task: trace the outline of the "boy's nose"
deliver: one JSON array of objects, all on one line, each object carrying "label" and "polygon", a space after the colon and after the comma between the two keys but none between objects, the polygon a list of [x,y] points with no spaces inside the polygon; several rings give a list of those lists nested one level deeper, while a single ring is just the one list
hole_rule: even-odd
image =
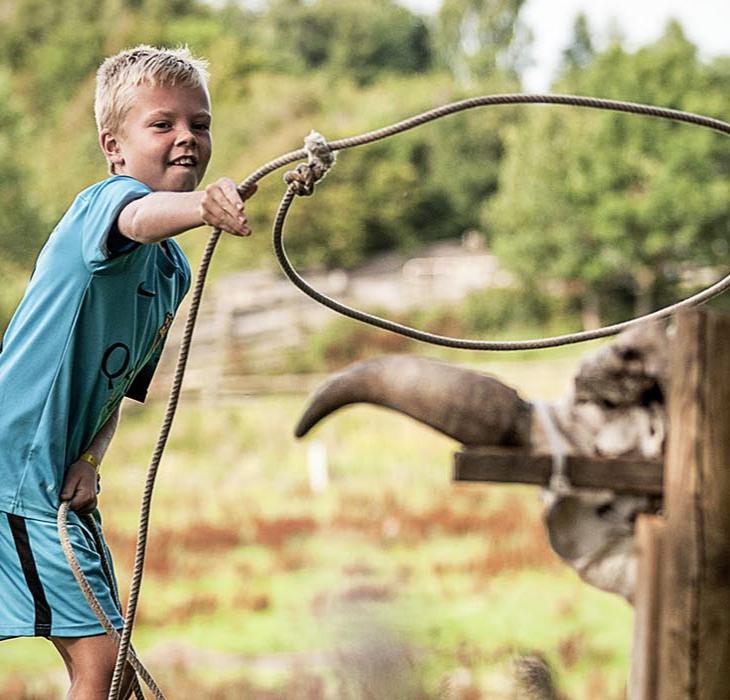
[{"label": "boy's nose", "polygon": [[193,131],[190,129],[185,128],[180,130],[177,135],[176,140],[176,144],[180,145],[189,144],[193,144],[197,143],[196,137]]}]

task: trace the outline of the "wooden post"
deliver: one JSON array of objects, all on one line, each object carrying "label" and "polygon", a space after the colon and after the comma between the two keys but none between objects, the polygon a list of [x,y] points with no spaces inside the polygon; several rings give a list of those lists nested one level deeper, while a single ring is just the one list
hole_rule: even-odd
[{"label": "wooden post", "polygon": [[662,548],[662,615],[660,633],[659,683],[660,700],[717,700],[730,697],[730,319],[708,311],[693,311],[679,315],[672,364],[672,383],[669,407],[669,434],[664,483],[666,522]]},{"label": "wooden post", "polygon": [[[730,697],[730,318],[704,309],[679,313],[671,363],[671,393],[668,404],[668,440],[663,476],[660,463],[637,460],[609,460],[576,456],[568,457],[567,466],[572,483],[586,487],[608,487],[624,493],[662,494],[664,498],[664,517],[641,516],[637,529],[637,545],[640,557],[635,603],[636,610],[633,659],[630,692],[630,700],[724,700]],[[546,484],[551,471],[550,457],[519,450],[492,448],[467,448],[455,455],[454,479],[468,481],[492,481]]]},{"label": "wooden post", "polygon": [[633,602],[635,611],[631,673],[629,685],[629,700],[659,700],[658,689],[659,628],[661,617],[661,556],[664,521],[662,516],[639,515],[636,526],[636,547],[638,560],[636,589]]}]

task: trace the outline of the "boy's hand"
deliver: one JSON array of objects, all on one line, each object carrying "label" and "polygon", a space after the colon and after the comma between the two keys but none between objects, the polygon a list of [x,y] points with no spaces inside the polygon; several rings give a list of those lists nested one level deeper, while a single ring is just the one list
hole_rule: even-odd
[{"label": "boy's hand", "polygon": [[237,236],[250,236],[251,230],[247,224],[247,220],[244,210],[244,200],[255,194],[255,187],[242,197],[235,183],[230,178],[222,178],[207,186],[204,191],[200,206],[200,212],[203,222],[207,224]]},{"label": "boy's hand", "polygon": [[60,501],[68,501],[70,509],[77,512],[82,516],[91,513],[97,508],[97,476],[96,469],[86,461],[80,460],[71,465],[67,470],[60,495]]}]

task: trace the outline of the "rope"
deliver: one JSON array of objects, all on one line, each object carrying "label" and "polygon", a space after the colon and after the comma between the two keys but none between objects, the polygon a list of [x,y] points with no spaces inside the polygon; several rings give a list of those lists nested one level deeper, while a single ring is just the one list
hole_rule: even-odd
[{"label": "rope", "polygon": [[[77,559],[69,540],[67,529],[68,503],[62,502],[58,512],[57,524],[64,553],[85,598],[107,633],[115,642],[119,643],[121,637],[105,613],[89,584]],[[142,678],[158,700],[164,700],[164,696],[149,673],[138,659],[134,651],[130,650],[124,658]],[[101,557],[104,571],[116,596],[116,590],[110,566],[105,554],[96,525],[92,520],[92,534]],[[135,680],[135,690],[138,698],[143,698],[141,690]]]},{"label": "rope", "polygon": [[190,346],[209,266],[212,256],[221,234],[221,230],[214,230],[208,241],[198,270],[198,274],[179,352],[170,394],[163,422],[148,470],[142,500],[134,565],[123,630],[109,694],[109,700],[118,700],[120,691],[125,658],[129,650],[141,586],[149,528],[149,520],[151,512],[151,502],[157,473],[176,412],[189,353]]},{"label": "rope", "polygon": [[[586,341],[616,334],[638,324],[668,317],[685,308],[698,305],[718,295],[730,287],[730,274],[696,294],[653,312],[619,323],[591,330],[544,338],[515,341],[489,341],[462,339],[430,333],[388,320],[350,307],[316,290],[297,273],[286,254],[283,239],[283,226],[290,207],[298,192],[291,185],[282,200],[276,215],[273,235],[275,253],[282,269],[293,284],[317,302],[345,316],[406,337],[436,345],[465,350],[504,351],[546,348]],[[450,104],[421,114],[391,126],[356,137],[332,142],[328,145],[332,151],[363,145],[391,136],[450,114],[482,106],[525,104],[529,103],[565,105],[651,116],[706,127],[730,136],[730,124],[719,120],[681,111],[633,103],[567,95],[540,95],[509,94],[477,97]]]},{"label": "rope", "polygon": [[[639,322],[666,317],[685,307],[702,303],[730,287],[730,274],[701,292],[658,311],[621,323],[594,330],[541,339],[501,342],[460,339],[428,333],[386,320],[351,308],[315,290],[294,269],[285,252],[283,241],[283,225],[294,197],[312,195],[316,182],[324,176],[334,162],[334,152],[375,142],[449,115],[477,107],[524,104],[553,104],[623,112],[666,119],[706,127],[730,136],[730,124],[719,120],[681,111],[633,103],[568,95],[506,94],[471,98],[436,108],[390,126],[353,137],[328,143],[319,134],[311,134],[305,142],[305,148],[287,153],[261,167],[246,178],[237,188],[243,195],[265,176],[287,164],[307,158],[309,162],[284,176],[287,188],[276,215],[273,232],[273,244],[277,258],[284,272],[297,287],[316,301],[348,317],[412,338],[434,344],[463,349],[484,350],[507,350],[543,348],[593,339],[615,334]],[[127,606],[127,611],[108,700],[119,700],[122,674],[125,659],[130,655],[130,644],[143,572],[152,495],[157,472],[171,428],[178,402],[193,332],[208,269],[221,232],[215,229],[210,237],[200,264],[165,415],[148,471],[142,502],[133,576]]]},{"label": "rope", "polygon": [[[116,580],[107,553],[106,547],[96,522],[91,515],[85,515],[80,517],[86,524],[92,535],[96,549],[99,552],[103,571],[106,579],[109,583],[113,597],[114,603],[121,616],[122,612],[122,606]],[[135,672],[132,682],[132,689],[137,700],[144,700],[144,695],[136,673]]]}]

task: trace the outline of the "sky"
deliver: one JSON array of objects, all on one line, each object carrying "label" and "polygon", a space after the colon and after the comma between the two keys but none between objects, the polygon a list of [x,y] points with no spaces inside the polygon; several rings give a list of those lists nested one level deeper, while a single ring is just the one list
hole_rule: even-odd
[{"label": "sky", "polygon": [[[723,54],[730,54],[730,0],[527,0],[522,17],[535,34],[532,52],[534,63],[523,75],[525,91],[547,91],[557,68],[562,50],[570,40],[574,18],[580,11],[586,14],[598,48],[602,47],[612,22],[620,26],[629,49],[651,42],[660,36],[668,20],[673,17],[680,21],[689,39],[699,47],[701,55],[706,58]],[[403,4],[422,12],[434,12],[441,0],[400,0]]]}]

